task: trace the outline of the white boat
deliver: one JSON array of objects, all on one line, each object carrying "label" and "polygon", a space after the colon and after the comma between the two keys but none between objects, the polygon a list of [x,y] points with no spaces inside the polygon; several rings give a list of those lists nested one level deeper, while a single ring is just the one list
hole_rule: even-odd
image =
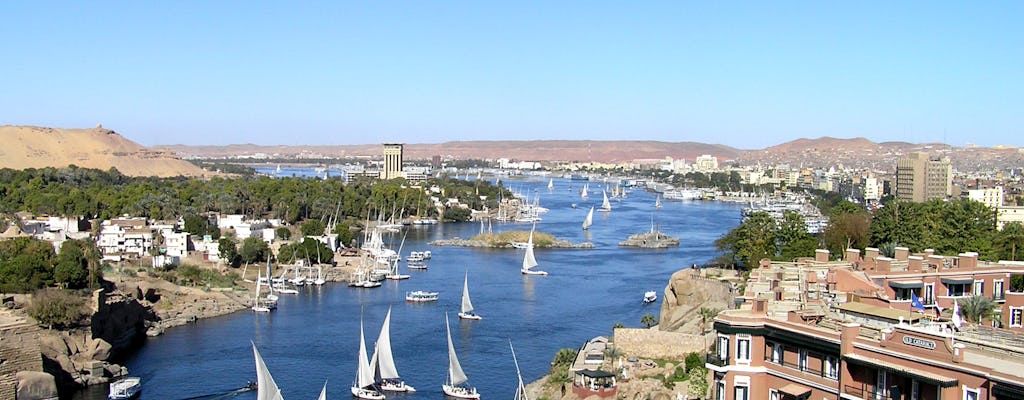
[{"label": "white boat", "polygon": [[327,390],[326,389],[326,380],[325,383],[319,396],[318,395],[318,400],[325,400],[327,399],[326,394]]},{"label": "white boat", "polygon": [[367,355],[363,331],[362,320],[360,326],[360,338],[358,360],[358,365],[356,378],[351,388],[351,392],[354,397],[370,400],[382,400],[386,398],[382,393],[375,389],[374,373],[370,366],[369,360]]},{"label": "white boat", "polygon": [[377,384],[380,389],[384,391],[401,392],[415,392],[415,388],[406,384],[399,376],[393,357],[390,342],[390,326],[391,308],[389,307],[376,344],[375,350],[371,364],[373,367]]},{"label": "white boat", "polygon": [[509,340],[510,349],[512,353],[514,364],[515,364],[518,381],[518,384],[515,395],[514,400],[529,400],[527,395],[526,390],[521,374],[517,359],[514,350],[512,346],[511,340]]},{"label": "white boat", "polygon": [[468,285],[468,271],[465,276],[463,294],[462,292],[461,310],[457,317],[464,319],[479,320],[483,318],[473,312],[474,308],[471,302],[469,294]]},{"label": "white boat", "polygon": [[466,399],[479,399],[480,396],[475,387],[462,386],[468,379],[461,366],[456,355],[451,336],[447,312],[445,315],[446,321],[447,345],[448,345],[449,363],[446,381],[442,386],[443,391],[445,395],[457,398]]},{"label": "white boat", "polygon": [[273,302],[269,300],[260,298],[261,285],[260,281],[259,272],[256,282],[255,294],[254,296],[252,310],[255,312],[270,312],[272,309],[271,304],[272,306]]},{"label": "white boat", "polygon": [[428,269],[428,267],[427,263],[423,262],[412,262],[407,264],[407,268],[411,269],[424,270]]},{"label": "white boat", "polygon": [[608,197],[606,192],[602,190],[603,197],[603,201],[601,207],[598,209],[601,211],[607,212],[611,211],[611,205]]},{"label": "white boat", "polygon": [[521,272],[522,274],[533,275],[547,275],[547,272],[538,270],[533,270],[530,268],[537,266],[538,264],[534,255],[533,236],[533,230],[531,230],[522,265]]},{"label": "white boat", "polygon": [[317,278],[312,283],[318,286],[322,285],[327,282],[326,281],[326,280],[323,276],[323,271],[322,266],[318,265],[317,268]]},{"label": "white boat", "polygon": [[582,225],[583,230],[588,230],[589,228],[592,224],[593,219],[594,207],[591,207]]},{"label": "white boat", "polygon": [[583,200],[587,200],[588,196],[589,186],[588,184],[585,184],[582,189],[581,192],[581,199]]},{"label": "white boat", "polygon": [[553,190],[554,186],[553,181],[553,179],[549,179],[549,184],[548,182],[547,189],[549,190]]},{"label": "white boat", "polygon": [[662,204],[660,199],[661,199],[660,195],[656,198],[655,207],[658,208],[662,208]]},{"label": "white boat", "polygon": [[652,303],[656,301],[657,301],[657,293],[654,291],[646,291],[644,295],[643,302],[646,303]]},{"label": "white boat", "polygon": [[418,290],[416,291],[407,292],[406,297],[406,302],[430,302],[438,300],[439,292],[433,292]]},{"label": "white boat", "polygon": [[137,377],[127,377],[109,384],[109,390],[108,399],[113,400],[125,400],[137,397],[141,391],[141,378]]},{"label": "white boat", "polygon": [[280,390],[269,371],[254,343],[252,343],[254,354],[256,368],[257,382],[257,400],[284,400]]}]

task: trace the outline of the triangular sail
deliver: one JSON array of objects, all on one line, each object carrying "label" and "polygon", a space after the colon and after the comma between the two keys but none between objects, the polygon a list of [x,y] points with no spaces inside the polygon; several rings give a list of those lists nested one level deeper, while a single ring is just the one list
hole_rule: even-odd
[{"label": "triangular sail", "polygon": [[464,282],[464,287],[462,296],[461,311],[463,313],[467,313],[472,312],[474,308],[471,302],[469,294],[468,285],[468,273],[467,271]]},{"label": "triangular sail", "polygon": [[283,400],[280,390],[275,382],[254,343],[252,343],[256,367],[257,381],[257,400]]},{"label": "triangular sail", "polygon": [[326,400],[326,393],[327,383],[325,380],[325,383],[320,394],[318,398],[318,400]]},{"label": "triangular sail", "polygon": [[390,341],[390,323],[391,309],[389,306],[377,343],[377,348],[375,353],[377,356],[377,366],[380,378],[385,379],[395,379],[399,377],[393,357]]},{"label": "triangular sail", "polygon": [[604,210],[611,210],[611,205],[608,197],[606,192],[602,190],[603,198],[603,202],[601,208]]},{"label": "triangular sail", "polygon": [[362,321],[360,324],[360,342],[358,359],[357,384],[359,388],[365,388],[372,385],[374,382],[373,372],[370,366],[365,344]]},{"label": "triangular sail", "polygon": [[516,369],[518,380],[518,384],[515,395],[514,400],[529,400],[526,391],[525,386],[521,374],[517,359],[510,339],[509,341],[510,347]]},{"label": "triangular sail", "polygon": [[458,360],[452,341],[447,312],[446,314],[446,328],[448,348],[449,358],[449,374],[450,384],[453,386],[458,385],[468,380],[468,378],[465,374]]},{"label": "triangular sail", "polygon": [[538,265],[534,255],[533,242],[533,232],[532,229],[527,243],[526,250],[522,266],[522,269],[526,270]]},{"label": "triangular sail", "polygon": [[592,224],[594,209],[594,207],[591,207],[582,225],[583,229],[583,230],[587,230]]},{"label": "triangular sail", "polygon": [[553,179],[549,179],[549,182],[547,187],[549,190],[553,189],[554,185],[553,184]]}]

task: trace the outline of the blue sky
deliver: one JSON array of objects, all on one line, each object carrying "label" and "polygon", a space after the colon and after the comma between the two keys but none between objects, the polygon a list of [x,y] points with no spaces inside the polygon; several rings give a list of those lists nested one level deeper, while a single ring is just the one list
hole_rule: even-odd
[{"label": "blue sky", "polygon": [[0,124],[87,127],[100,123],[142,144],[353,144],[385,142],[432,143],[454,140],[557,139],[699,141],[752,150],[803,137],[866,137],[876,141],[945,142],[955,145],[1024,145],[1024,2],[871,1],[823,2],[423,1],[298,2],[216,1],[34,2],[1,2]]}]

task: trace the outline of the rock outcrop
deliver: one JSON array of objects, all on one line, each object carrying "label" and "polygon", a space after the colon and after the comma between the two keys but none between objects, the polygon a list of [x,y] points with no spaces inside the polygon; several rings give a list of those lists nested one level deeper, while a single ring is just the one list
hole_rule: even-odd
[{"label": "rock outcrop", "polygon": [[701,319],[699,313],[700,308],[704,307],[721,310],[732,308],[733,296],[731,283],[706,277],[706,271],[698,269],[685,269],[676,272],[671,277],[663,295],[663,300],[660,315],[659,330],[699,334],[701,330]]},{"label": "rock outcrop", "polygon": [[651,231],[639,233],[632,235],[626,240],[619,243],[619,246],[646,248],[659,248],[678,247],[680,244],[680,239],[677,237],[672,237],[664,234],[659,231],[651,229]]}]

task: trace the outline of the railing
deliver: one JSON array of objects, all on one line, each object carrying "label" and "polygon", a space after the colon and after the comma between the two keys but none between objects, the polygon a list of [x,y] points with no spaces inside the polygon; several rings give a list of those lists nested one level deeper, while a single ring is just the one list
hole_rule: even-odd
[{"label": "railing", "polygon": [[838,369],[834,374],[830,375],[821,369],[813,368],[808,365],[801,366],[799,363],[795,363],[777,360],[773,360],[770,354],[767,354],[764,360],[766,363],[778,365],[803,372],[809,374],[832,380],[838,380]]},{"label": "railing", "polygon": [[720,367],[723,367],[729,365],[729,359],[721,357],[717,354],[706,354],[706,363]]},{"label": "railing", "polygon": [[1003,293],[995,293],[992,298],[993,298],[994,301],[1005,301],[1005,294]]},{"label": "railing", "polygon": [[879,388],[871,384],[857,384],[855,383],[851,385],[843,385],[843,393],[861,398],[861,399],[876,400],[901,400],[891,397],[889,392],[884,388]]}]

